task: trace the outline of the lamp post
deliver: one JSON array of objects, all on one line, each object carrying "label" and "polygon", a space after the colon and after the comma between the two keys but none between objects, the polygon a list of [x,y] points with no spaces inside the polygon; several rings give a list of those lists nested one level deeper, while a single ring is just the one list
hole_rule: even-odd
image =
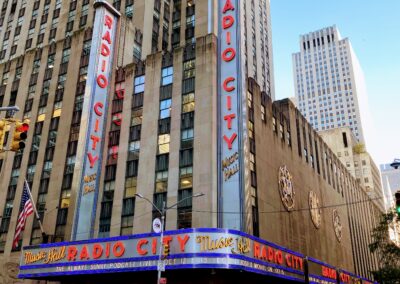
[{"label": "lamp post", "polygon": [[149,203],[160,213],[161,217],[161,225],[160,240],[159,244],[160,244],[158,261],[157,266],[158,275],[157,280],[157,284],[160,284],[161,274],[162,270],[161,265],[161,259],[163,244],[164,227],[166,211],[173,208],[181,203],[186,200],[192,198],[204,196],[204,193],[198,193],[194,195],[184,198],[172,205],[167,207],[165,201],[163,201],[163,204],[161,209],[160,209],[149,199],[145,197],[141,194],[136,192],[135,196],[142,199],[146,200]]},{"label": "lamp post", "polygon": [[394,161],[389,165],[395,169],[399,169],[398,168],[400,165],[400,159],[394,159]]}]

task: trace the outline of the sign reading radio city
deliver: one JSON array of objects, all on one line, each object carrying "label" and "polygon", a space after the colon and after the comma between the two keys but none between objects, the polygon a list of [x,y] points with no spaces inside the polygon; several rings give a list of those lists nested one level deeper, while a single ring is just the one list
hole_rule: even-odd
[{"label": "sign reading radio city", "polygon": [[81,122],[81,134],[79,138],[79,144],[77,152],[81,162],[77,164],[78,177],[74,184],[78,190],[77,197],[77,204],[74,217],[75,219],[72,237],[75,240],[88,239],[93,237],[93,229],[96,211],[96,207],[102,158],[102,154],[104,145],[104,135],[108,105],[109,96],[113,70],[114,52],[116,43],[119,12],[105,1],[97,1],[94,3],[95,11],[95,22],[93,26],[93,30],[87,80],[85,90],[84,103]]},{"label": "sign reading radio city", "polygon": [[330,265],[315,259],[308,257],[308,278],[310,284],[319,283],[326,284],[331,283],[338,284],[336,283],[343,284],[372,284],[377,283],[366,279],[343,270],[339,270],[336,268]]},{"label": "sign reading radio city", "polygon": [[[218,124],[219,130],[219,178],[220,212],[242,212],[242,183],[243,175],[241,167],[243,158],[241,143],[242,132],[241,92],[242,94],[241,85],[240,50],[239,5],[238,0],[219,0],[219,46],[218,50],[219,70],[219,89],[218,93],[219,109],[219,120]],[[233,214],[222,214],[220,220],[220,227],[235,229],[241,229],[241,218]]]},{"label": "sign reading radio city", "polygon": [[372,284],[377,283],[361,277],[357,276],[349,272],[343,270],[339,270],[338,272],[338,276],[339,284]]},{"label": "sign reading radio city", "polygon": [[332,283],[333,284],[337,284],[338,273],[335,267],[317,260],[310,257],[308,257],[308,275],[309,283],[311,284],[315,284],[319,283],[324,284]]},{"label": "sign reading radio city", "polygon": [[[166,231],[162,242],[170,246],[170,254],[164,261],[167,269],[215,268],[232,269],[237,269],[304,282],[305,277],[304,272],[303,255],[235,230],[217,229],[190,229],[174,231]],[[26,247],[22,250],[19,278],[35,278],[51,276],[81,274],[108,273],[147,270],[157,270],[157,265],[159,249],[159,234],[152,233],[104,239],[80,241],[67,243],[43,244],[38,246]]]}]

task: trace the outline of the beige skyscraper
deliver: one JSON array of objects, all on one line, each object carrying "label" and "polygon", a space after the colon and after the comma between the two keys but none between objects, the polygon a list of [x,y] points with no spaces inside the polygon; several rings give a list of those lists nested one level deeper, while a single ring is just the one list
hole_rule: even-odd
[{"label": "beige skyscraper", "polygon": [[368,121],[370,117],[368,111],[367,94],[362,70],[349,38],[342,38],[336,26],[331,26],[300,36],[299,45],[300,51],[292,55],[295,93],[299,109],[316,130],[326,130],[344,126],[348,126],[353,132],[357,140],[363,143],[368,142],[368,129],[371,125]]}]

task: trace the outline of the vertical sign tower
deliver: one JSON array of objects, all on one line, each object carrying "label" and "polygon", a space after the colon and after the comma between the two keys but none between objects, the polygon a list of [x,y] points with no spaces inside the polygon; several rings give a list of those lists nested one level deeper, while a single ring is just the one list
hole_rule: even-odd
[{"label": "vertical sign tower", "polygon": [[95,18],[93,29],[92,39],[85,93],[77,155],[77,162],[74,175],[74,187],[77,191],[72,240],[81,240],[93,238],[94,225],[101,170],[103,148],[109,96],[112,78],[114,55],[116,48],[116,43],[118,28],[118,21],[120,13],[104,0],[94,2],[95,14]]},{"label": "vertical sign tower", "polygon": [[244,189],[243,153],[242,136],[244,132],[242,122],[242,88],[240,50],[240,0],[219,0],[218,11],[219,18],[218,57],[219,62],[218,81],[218,100],[219,106],[218,125],[219,129],[218,140],[219,149],[218,154],[218,193],[219,211],[220,213],[218,222],[220,227],[241,230],[243,229],[243,187]]}]

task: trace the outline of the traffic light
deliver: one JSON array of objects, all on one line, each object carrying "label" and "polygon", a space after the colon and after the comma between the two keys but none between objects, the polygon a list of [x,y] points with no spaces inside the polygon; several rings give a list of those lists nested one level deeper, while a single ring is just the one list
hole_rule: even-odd
[{"label": "traffic light", "polygon": [[5,136],[6,128],[6,121],[3,119],[1,119],[0,122],[0,153],[3,149],[4,137]]},{"label": "traffic light", "polygon": [[19,121],[15,121],[15,128],[10,147],[10,150],[16,152],[25,148],[25,141],[23,141],[27,139],[27,133],[29,129],[29,120],[24,120],[23,122]]},{"label": "traffic light", "polygon": [[400,218],[400,191],[397,191],[395,194],[395,206],[396,212],[399,218]]},{"label": "traffic light", "polygon": [[164,244],[163,256],[165,259],[168,255],[169,257],[170,252],[170,248],[169,244]]}]

